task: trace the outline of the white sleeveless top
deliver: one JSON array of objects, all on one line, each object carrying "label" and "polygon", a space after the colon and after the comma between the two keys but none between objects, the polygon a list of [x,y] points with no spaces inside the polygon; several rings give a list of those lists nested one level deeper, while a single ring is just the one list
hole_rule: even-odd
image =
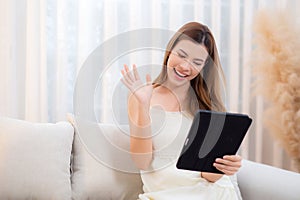
[{"label": "white sleeveless top", "polygon": [[183,112],[168,112],[155,108],[151,108],[150,112],[152,124],[153,144],[153,160],[148,171],[141,171],[141,176],[143,183],[144,194],[139,195],[140,200],[177,200],[187,199],[191,200],[214,199],[237,199],[233,184],[231,182],[229,177],[225,175],[215,183],[208,182],[200,176],[200,172],[176,169],[176,162],[180,154],[193,119]]}]

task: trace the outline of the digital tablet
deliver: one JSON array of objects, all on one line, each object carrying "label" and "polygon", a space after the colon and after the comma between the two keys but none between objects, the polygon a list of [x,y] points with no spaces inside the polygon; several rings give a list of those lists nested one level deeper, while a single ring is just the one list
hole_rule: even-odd
[{"label": "digital tablet", "polygon": [[225,155],[235,155],[241,144],[253,120],[248,116],[249,115],[225,112],[219,112],[204,110],[198,110],[194,118],[180,155],[175,166],[179,169],[191,170],[196,171],[216,173],[222,174],[224,173],[216,169],[213,165],[216,158],[221,158]]}]

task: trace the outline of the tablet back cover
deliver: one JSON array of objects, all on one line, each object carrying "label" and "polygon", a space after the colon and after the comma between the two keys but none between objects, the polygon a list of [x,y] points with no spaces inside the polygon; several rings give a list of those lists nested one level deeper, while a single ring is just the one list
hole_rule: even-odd
[{"label": "tablet back cover", "polygon": [[243,114],[210,111],[204,110],[199,110],[196,114],[182,150],[176,165],[177,169],[183,169],[197,171],[217,173],[224,174],[213,166],[216,158],[221,158],[225,155],[235,155],[241,144],[252,122],[252,119]]}]

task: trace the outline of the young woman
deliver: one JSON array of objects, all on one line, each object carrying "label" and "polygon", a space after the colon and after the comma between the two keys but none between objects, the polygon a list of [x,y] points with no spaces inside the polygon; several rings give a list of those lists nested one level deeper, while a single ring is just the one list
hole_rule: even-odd
[{"label": "young woman", "polygon": [[139,195],[140,200],[166,200],[187,199],[191,200],[212,199],[237,199],[234,187],[228,176],[236,173],[241,165],[241,157],[237,155],[229,155],[216,159],[214,166],[225,175],[211,173],[180,170],[176,168],[176,161],[181,151],[195,112],[199,109],[225,111],[221,96],[221,87],[223,75],[214,38],[208,27],[196,22],[190,22],[180,28],[168,43],[161,72],[152,84],[150,75],[146,76],[146,85],[141,81],[135,64],[132,71],[125,65],[122,71],[123,77],[122,81],[131,92],[128,99],[128,113],[130,125],[130,149],[134,163],[141,169],[141,176],[144,186],[144,194]]}]

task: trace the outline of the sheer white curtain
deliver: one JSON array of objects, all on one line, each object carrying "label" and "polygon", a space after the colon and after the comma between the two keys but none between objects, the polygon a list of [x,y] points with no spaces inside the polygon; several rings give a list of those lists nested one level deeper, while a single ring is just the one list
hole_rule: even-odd
[{"label": "sheer white curtain", "polygon": [[45,2],[37,0],[28,5],[24,2],[10,1],[1,1],[1,20],[1,49],[0,47],[1,63],[1,114],[32,120],[36,120],[47,121],[47,90],[47,71],[46,60],[47,56],[46,41],[46,31],[45,22],[46,18],[45,11]]},{"label": "sheer white curtain", "polygon": [[[248,113],[254,118],[254,122],[241,148],[240,153],[244,158],[270,164],[287,169],[291,169],[290,161],[281,148],[264,129],[262,122],[263,101],[260,97],[252,95],[252,82],[251,69],[249,63],[251,59],[252,43],[252,21],[256,11],[261,8],[272,8],[289,9],[294,13],[299,6],[299,0],[256,0],[252,1],[244,0],[214,0],[210,1],[200,0],[154,0],[150,1],[130,0],[35,0],[0,0],[0,115],[39,122],[53,122],[66,119],[66,113],[73,112],[73,92],[77,74],[88,55],[100,44],[110,38],[120,33],[135,29],[148,27],[176,30],[187,21],[198,21],[208,25],[214,34],[216,39],[227,80],[227,97],[226,103],[228,110],[232,111]],[[104,95],[102,97],[104,106],[109,103]]]}]

